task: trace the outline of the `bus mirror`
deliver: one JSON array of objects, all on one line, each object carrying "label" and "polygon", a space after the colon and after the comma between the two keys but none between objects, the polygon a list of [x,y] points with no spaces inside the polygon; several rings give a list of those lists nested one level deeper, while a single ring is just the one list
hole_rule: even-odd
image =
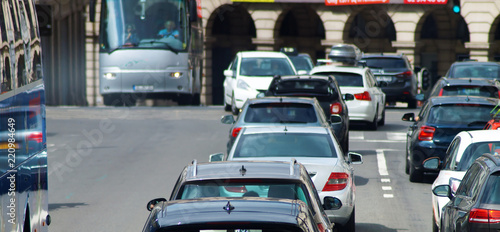
[{"label": "bus mirror", "polygon": [[190,22],[197,22],[198,18],[198,12],[197,1],[195,0],[191,0],[189,5],[190,9],[189,14]]}]

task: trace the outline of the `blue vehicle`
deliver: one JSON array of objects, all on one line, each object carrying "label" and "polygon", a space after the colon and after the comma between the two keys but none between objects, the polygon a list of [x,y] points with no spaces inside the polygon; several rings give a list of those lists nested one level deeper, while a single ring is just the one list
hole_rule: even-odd
[{"label": "blue vehicle", "polygon": [[47,155],[45,113],[45,92],[41,60],[41,45],[34,0],[2,0],[0,4],[3,13],[0,16],[0,83],[1,87],[0,102],[0,207],[1,211],[0,225],[1,231],[9,232],[14,231],[37,231],[46,232],[50,223],[50,217],[48,213]]}]

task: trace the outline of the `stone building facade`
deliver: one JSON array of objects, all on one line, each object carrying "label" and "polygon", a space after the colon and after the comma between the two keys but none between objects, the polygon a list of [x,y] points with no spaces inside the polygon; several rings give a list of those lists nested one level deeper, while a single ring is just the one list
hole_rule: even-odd
[{"label": "stone building facade", "polygon": [[[331,46],[338,43],[355,43],[364,53],[405,53],[416,66],[427,67],[435,76],[444,75],[451,64],[456,60],[473,59],[484,61],[500,59],[500,0],[461,0],[461,10],[459,14],[453,12],[451,4],[443,5],[378,4],[374,5],[339,6],[326,6],[324,2],[315,0],[307,1],[292,1],[295,3],[276,3],[234,2],[230,0],[201,0],[205,41],[204,53],[205,61],[202,95],[202,103],[208,105],[222,105],[224,71],[236,53],[243,50],[277,50],[285,46],[297,47],[300,52],[307,53],[314,59],[324,58]],[[87,63],[92,66],[87,68],[87,90],[96,90],[96,63],[87,59]],[[100,95],[93,93],[93,97],[87,94],[90,105],[98,104]],[[87,45],[87,56],[94,53],[95,45]],[[95,31],[87,30],[87,34],[95,36]],[[87,23],[87,28],[93,25]]]}]

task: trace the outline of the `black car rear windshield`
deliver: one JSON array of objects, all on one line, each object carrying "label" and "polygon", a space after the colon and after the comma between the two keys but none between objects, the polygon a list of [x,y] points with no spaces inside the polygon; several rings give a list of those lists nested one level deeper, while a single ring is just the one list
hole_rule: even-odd
[{"label": "black car rear windshield", "polygon": [[299,133],[260,133],[258,134],[245,134],[241,136],[234,153],[234,158],[245,157],[321,157],[326,158],[337,157],[336,152],[331,137],[327,134]]},{"label": "black car rear windshield", "polygon": [[314,123],[318,121],[318,119],[315,111],[313,105],[309,104],[295,103],[266,103],[264,104],[253,104],[249,106],[245,115],[244,121],[252,123]]},{"label": "black car rear windshield", "polygon": [[495,98],[499,98],[499,89],[494,86],[477,86],[469,85],[461,86],[455,85],[453,86],[446,86],[440,91],[439,96],[454,96],[458,95],[479,96],[490,97]]},{"label": "black car rear windshield", "polygon": [[493,79],[499,79],[500,77],[500,66],[496,65],[480,65],[477,64],[473,65],[457,65],[453,70],[453,72],[450,77],[454,78],[469,77],[475,77]]},{"label": "black car rear windshield", "polygon": [[406,63],[404,59],[398,58],[384,58],[378,57],[376,58],[362,58],[364,59],[361,59],[366,61],[368,67],[378,69],[397,69],[406,68]]},{"label": "black car rear windshield", "polygon": [[435,124],[450,124],[461,125],[476,126],[480,124],[484,125],[492,118],[490,113],[494,107],[489,105],[469,104],[463,104],[436,105],[431,108],[427,122]]},{"label": "black car rear windshield", "polygon": [[315,75],[322,75],[326,76],[333,75],[337,81],[339,86],[359,87],[363,87],[363,80],[362,75],[356,73],[342,72],[322,72],[318,73],[315,73]]},{"label": "black car rear windshield", "polygon": [[496,172],[491,175],[490,176],[484,189],[484,192],[481,201],[481,203],[487,204],[491,204],[500,205],[500,172]]},{"label": "black car rear windshield", "polygon": [[274,90],[277,94],[286,93],[306,93],[326,95],[331,94],[331,88],[329,88],[327,81],[323,80],[304,80],[298,79],[296,80],[290,80],[280,81],[276,86]]}]

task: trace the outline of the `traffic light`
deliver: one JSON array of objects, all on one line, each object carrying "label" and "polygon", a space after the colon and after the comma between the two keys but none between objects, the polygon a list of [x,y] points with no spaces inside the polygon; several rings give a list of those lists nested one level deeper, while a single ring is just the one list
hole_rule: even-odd
[{"label": "traffic light", "polygon": [[460,14],[461,9],[460,0],[452,0],[452,9],[454,13],[459,14]]},{"label": "traffic light", "polygon": [[422,90],[424,90],[424,91],[428,89],[429,89],[429,88],[431,84],[430,72],[426,69],[422,71]]}]

